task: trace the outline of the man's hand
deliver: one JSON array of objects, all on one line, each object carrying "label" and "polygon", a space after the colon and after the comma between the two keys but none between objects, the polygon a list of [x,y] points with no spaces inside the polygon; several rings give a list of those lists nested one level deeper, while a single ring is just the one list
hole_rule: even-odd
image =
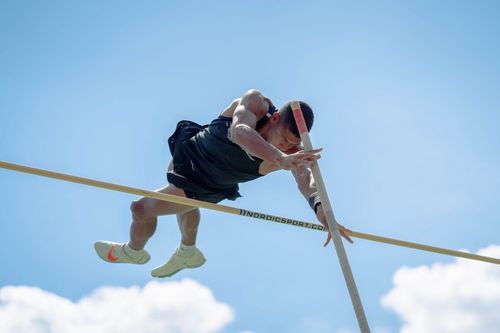
[{"label": "man's hand", "polygon": [[[317,211],[316,216],[320,223],[328,230],[328,225],[325,213],[321,204],[320,203],[317,207]],[[353,243],[352,239],[348,236],[352,231],[337,223],[340,235],[344,238],[351,243]],[[328,231],[328,235],[324,245],[325,248],[331,240],[331,235],[330,231]]]},{"label": "man's hand", "polygon": [[323,149],[316,149],[308,151],[301,150],[291,154],[283,154],[283,155],[279,163],[280,168],[287,170],[297,170],[303,165],[310,167],[322,156],[318,154]]}]

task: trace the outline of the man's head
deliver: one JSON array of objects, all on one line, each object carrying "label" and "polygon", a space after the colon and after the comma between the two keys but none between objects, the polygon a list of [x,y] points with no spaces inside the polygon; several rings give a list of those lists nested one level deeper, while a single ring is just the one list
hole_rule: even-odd
[{"label": "man's head", "polygon": [[[300,136],[293,114],[293,111],[291,105],[292,101],[287,103],[271,116],[267,130],[264,137],[268,142],[282,151],[287,151],[297,147],[301,143]],[[313,111],[307,103],[299,101],[301,108],[308,130],[312,128],[314,117]]]}]

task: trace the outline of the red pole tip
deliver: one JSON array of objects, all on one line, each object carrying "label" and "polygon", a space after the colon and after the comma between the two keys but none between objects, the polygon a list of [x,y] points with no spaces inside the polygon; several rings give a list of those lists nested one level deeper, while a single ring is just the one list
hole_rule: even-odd
[{"label": "red pole tip", "polygon": [[305,133],[309,132],[308,131],[300,106],[299,102],[295,101],[296,102],[292,102],[292,107],[293,113],[298,130],[300,134]]}]

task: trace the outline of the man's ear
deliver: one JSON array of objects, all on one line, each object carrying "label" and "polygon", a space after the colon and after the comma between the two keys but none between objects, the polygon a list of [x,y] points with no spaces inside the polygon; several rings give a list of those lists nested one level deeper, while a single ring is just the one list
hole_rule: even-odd
[{"label": "man's ear", "polygon": [[273,122],[277,122],[279,121],[281,116],[280,116],[279,112],[274,112],[276,113],[273,113],[270,120]]}]

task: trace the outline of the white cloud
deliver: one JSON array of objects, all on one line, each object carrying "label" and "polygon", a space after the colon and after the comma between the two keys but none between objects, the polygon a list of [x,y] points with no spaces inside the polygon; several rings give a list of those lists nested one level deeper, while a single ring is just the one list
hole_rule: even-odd
[{"label": "white cloud", "polygon": [[233,310],[227,305],[216,300],[210,289],[193,280],[185,279],[178,282],[150,282],[143,287],[104,287],[96,290],[76,303],[38,288],[21,286],[7,286],[0,289],[0,332],[5,333],[122,333],[128,332],[155,333],[210,333],[219,331],[234,319]]},{"label": "white cloud", "polygon": [[[437,263],[431,266],[422,266],[413,268],[404,267],[397,270],[393,278],[394,288],[382,298],[383,306],[396,312],[404,322],[401,333],[468,333],[472,332],[491,333],[500,333],[500,266],[464,259],[458,259],[454,262],[449,264]],[[493,245],[485,249],[480,250],[477,254],[500,258],[500,246]]]}]

